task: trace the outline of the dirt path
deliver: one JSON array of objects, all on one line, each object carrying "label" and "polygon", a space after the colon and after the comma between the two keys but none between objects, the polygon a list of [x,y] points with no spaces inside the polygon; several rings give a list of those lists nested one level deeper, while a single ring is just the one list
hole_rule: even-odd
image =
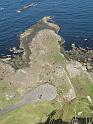
[{"label": "dirt path", "polygon": [[49,101],[55,99],[57,95],[57,89],[53,86],[47,83],[46,84],[40,85],[40,86],[36,88],[32,91],[26,94],[20,101],[13,105],[11,105],[5,108],[0,111],[0,116],[2,116],[8,112],[9,112],[16,109],[21,107],[27,104],[29,104],[35,101]]}]

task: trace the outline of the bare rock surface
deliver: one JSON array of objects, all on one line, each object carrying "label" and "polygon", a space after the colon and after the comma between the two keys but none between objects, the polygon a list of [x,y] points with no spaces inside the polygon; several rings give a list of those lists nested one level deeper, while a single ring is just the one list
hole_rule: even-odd
[{"label": "bare rock surface", "polygon": [[73,60],[74,61],[69,61],[67,65],[67,70],[69,74],[70,77],[80,76],[80,75],[82,71],[86,71],[86,70],[82,65],[81,63]]},{"label": "bare rock surface", "polygon": [[8,64],[1,60],[0,61],[0,80],[2,80],[6,77],[8,77],[12,74],[15,73],[15,70]]}]

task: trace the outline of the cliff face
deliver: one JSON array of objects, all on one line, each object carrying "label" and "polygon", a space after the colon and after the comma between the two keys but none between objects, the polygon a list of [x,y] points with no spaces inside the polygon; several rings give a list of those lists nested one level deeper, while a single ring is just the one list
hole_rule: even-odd
[{"label": "cliff face", "polygon": [[[26,104],[28,104],[32,103],[32,110],[34,111],[39,108],[40,105],[42,117],[39,115],[34,115],[34,118],[39,118],[39,120],[37,119],[33,120],[32,124],[38,123],[43,116],[47,119],[47,115],[51,112],[56,109],[57,112],[53,118],[56,119],[61,119],[64,121],[68,121],[74,117],[75,115],[79,117],[91,116],[92,108],[92,104],[93,94],[92,96],[93,88],[93,82],[89,74],[85,68],[79,62],[72,60],[68,61],[60,51],[61,49],[59,43],[62,45],[64,42],[63,38],[58,35],[59,27],[58,25],[57,25],[48,21],[52,18],[48,17],[44,17],[43,19],[20,35],[20,47],[24,49],[24,53],[22,56],[22,62],[25,63],[23,67],[10,74],[9,76],[4,78],[3,81],[7,83],[7,82],[11,82],[11,87],[16,85],[15,94],[17,91],[19,98],[19,102],[18,102],[12,106],[12,107],[16,109],[20,106],[20,107]],[[57,89],[57,91],[56,96],[52,99],[48,99],[48,103],[46,103],[46,91],[42,90],[42,92],[36,89],[33,93],[34,89],[44,85],[45,86],[47,86],[43,84],[47,84],[52,86]],[[29,112],[25,109],[24,112],[26,111],[27,114],[30,115],[30,120],[33,119],[33,118]],[[46,109],[49,105],[49,111],[45,110],[44,112],[43,109],[45,104]],[[47,94],[51,95],[50,90],[52,89],[48,88],[50,89],[47,89]],[[37,105],[37,100],[41,101],[41,103]],[[33,95],[35,100],[34,105],[33,104]],[[20,111],[24,111],[21,109],[20,108],[17,114],[16,112],[17,115]],[[13,107],[17,105],[20,104],[18,107]],[[9,106],[7,111],[12,111],[10,110],[12,109],[9,110]],[[36,104],[35,109],[33,106]],[[1,116],[3,112],[1,110]],[[12,119],[15,116],[11,116]],[[29,117],[25,116],[25,119]],[[9,87],[8,84],[6,89]],[[20,97],[20,96],[25,96],[21,98]],[[23,101],[27,100],[27,102]],[[0,82],[3,85],[1,81]],[[15,97],[16,99],[16,94]],[[45,115],[43,114],[46,113]],[[3,123],[3,118],[2,121]],[[6,122],[7,124],[7,119]]]}]

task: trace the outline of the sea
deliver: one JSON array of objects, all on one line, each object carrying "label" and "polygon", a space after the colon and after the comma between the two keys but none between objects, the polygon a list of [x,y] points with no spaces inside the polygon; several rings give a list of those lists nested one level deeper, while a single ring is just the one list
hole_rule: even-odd
[{"label": "sea", "polygon": [[[59,25],[60,27],[60,29],[59,34],[64,38],[65,42],[65,47],[64,45],[65,50],[69,50],[71,48],[71,44],[74,43],[78,46],[81,47],[85,48],[87,47],[91,49],[93,49],[93,0],[0,0],[0,56],[4,56],[10,54],[9,49],[13,47],[19,48],[19,38],[20,32],[22,32],[26,30],[28,28],[35,24],[42,18],[45,16],[54,16],[53,21]],[[24,11],[20,12],[17,11],[21,8],[26,5],[30,4],[33,3],[35,4]]]}]

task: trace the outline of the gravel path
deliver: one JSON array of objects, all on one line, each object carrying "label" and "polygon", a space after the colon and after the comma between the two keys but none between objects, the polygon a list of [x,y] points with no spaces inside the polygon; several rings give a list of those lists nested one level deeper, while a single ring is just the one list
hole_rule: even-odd
[{"label": "gravel path", "polygon": [[16,109],[21,107],[27,104],[29,104],[35,101],[49,101],[55,99],[57,95],[57,91],[56,87],[53,86],[47,83],[46,84],[40,85],[40,86],[36,88],[32,91],[25,95],[20,101],[15,104],[9,106],[5,108],[0,111],[0,116],[2,116],[8,112],[9,112]]}]

